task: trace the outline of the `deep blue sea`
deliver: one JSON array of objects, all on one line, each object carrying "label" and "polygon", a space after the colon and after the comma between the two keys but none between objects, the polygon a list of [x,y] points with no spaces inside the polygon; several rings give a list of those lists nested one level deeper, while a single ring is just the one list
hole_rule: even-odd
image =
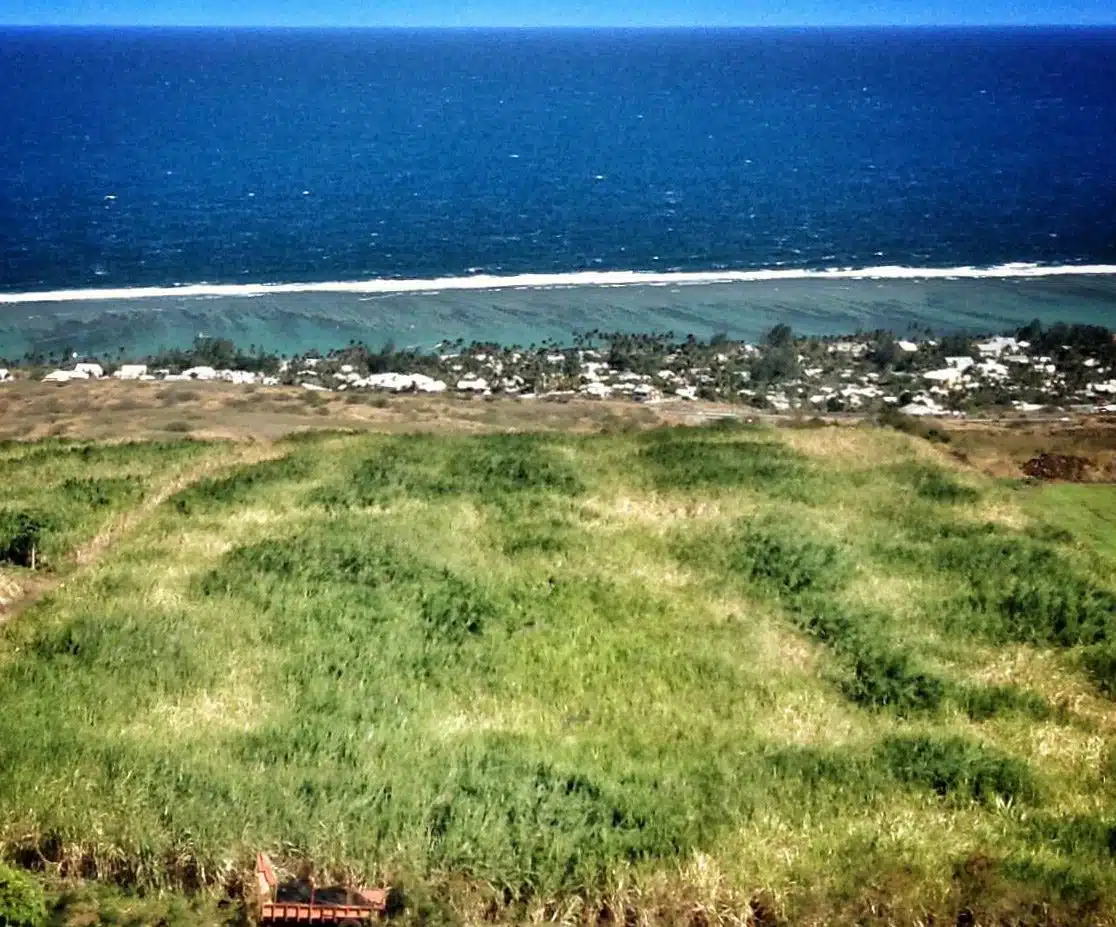
[{"label": "deep blue sea", "polygon": [[134,287],[425,279],[612,271],[817,270],[836,267],[983,268],[1012,263],[1116,266],[1116,29],[976,30],[362,31],[0,30],[0,294],[106,289],[107,299],[0,303],[0,356],[66,345],[85,352],[183,342],[198,333],[225,334],[287,350],[357,338],[419,344],[457,336],[532,341],[589,326],[744,334],[784,317],[817,332],[877,324],[994,327],[1036,315],[1116,323],[1116,276],[937,280],[765,280],[696,286],[556,287],[562,277],[527,289],[459,290],[436,283],[412,292],[178,296],[120,293]]}]

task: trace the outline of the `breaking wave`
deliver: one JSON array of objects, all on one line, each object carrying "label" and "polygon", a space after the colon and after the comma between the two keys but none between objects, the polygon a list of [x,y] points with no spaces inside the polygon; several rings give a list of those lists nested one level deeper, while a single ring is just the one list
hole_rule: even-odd
[{"label": "breaking wave", "polygon": [[516,289],[550,289],[591,287],[670,286],[811,280],[868,280],[1017,279],[1076,276],[1116,276],[1116,265],[1042,265],[1030,263],[1011,263],[989,267],[964,266],[951,268],[892,266],[858,268],[733,270],[690,272],[587,271],[556,274],[476,275],[420,279],[379,278],[367,280],[287,283],[225,284],[198,283],[185,285],[120,288],[94,288],[0,294],[0,304],[64,302],[92,300],[125,300],[172,297],[252,297],[287,294],[427,294],[454,291],[474,291]]}]

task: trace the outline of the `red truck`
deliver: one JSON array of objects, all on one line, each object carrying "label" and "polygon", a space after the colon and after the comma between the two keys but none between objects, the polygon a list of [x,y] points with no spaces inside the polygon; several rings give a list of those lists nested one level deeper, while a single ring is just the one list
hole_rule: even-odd
[{"label": "red truck", "polygon": [[332,924],[344,927],[355,927],[380,918],[387,906],[387,894],[384,890],[361,888],[353,890],[346,888],[316,889],[313,880],[281,884],[267,855],[261,852],[257,856],[256,877],[260,925],[315,924]]}]

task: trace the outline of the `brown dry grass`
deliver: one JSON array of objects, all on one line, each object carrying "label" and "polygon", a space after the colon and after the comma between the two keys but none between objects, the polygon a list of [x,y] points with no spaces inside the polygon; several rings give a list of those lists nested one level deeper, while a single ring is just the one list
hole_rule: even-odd
[{"label": "brown dry grass", "polygon": [[56,384],[21,381],[3,386],[4,415],[0,420],[0,439],[32,440],[49,436],[88,440],[139,440],[186,433],[201,439],[272,440],[300,430],[346,429],[391,432],[435,431],[460,432],[540,431],[594,432],[606,429],[639,428],[687,420],[700,412],[697,407],[671,403],[652,407],[626,402],[518,400],[505,398],[484,400],[449,397],[390,396],[312,393],[293,387],[260,388],[248,393],[245,387],[222,383],[164,384],[157,382],[125,383],[114,381]]},{"label": "brown dry grass", "polygon": [[1116,418],[1109,416],[1081,418],[1052,422],[1020,422],[955,424],[950,427],[951,450],[973,466],[993,476],[1015,478],[1023,475],[1022,467],[1029,460],[1043,453],[1077,456],[1091,461],[1095,466],[1094,479],[1109,481],[1116,479]]}]

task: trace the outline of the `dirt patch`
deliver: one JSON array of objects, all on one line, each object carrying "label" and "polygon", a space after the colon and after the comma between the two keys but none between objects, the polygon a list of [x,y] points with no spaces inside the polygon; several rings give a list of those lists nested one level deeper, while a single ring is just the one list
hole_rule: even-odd
[{"label": "dirt patch", "polygon": [[22,381],[4,386],[4,413],[0,421],[0,438],[31,440],[51,436],[87,440],[165,440],[169,435],[189,433],[198,438],[274,440],[300,430],[343,429],[392,433],[405,432],[486,433],[512,431],[553,431],[577,433],[634,429],[684,421],[695,407],[679,403],[647,406],[621,400],[601,402],[585,399],[562,402],[500,398],[481,399],[341,393],[310,393],[294,387],[250,387],[221,383],[196,383],[185,386],[103,380],[68,384],[60,389],[57,384]]},{"label": "dirt patch", "polygon": [[0,574],[0,610],[16,600],[23,594],[23,587],[11,578],[1,573]]},{"label": "dirt patch", "polygon": [[[1029,474],[1026,468],[1034,460],[1051,456],[1079,458],[1092,464],[1092,472],[1086,479],[1093,482],[1106,482],[1116,480],[1116,421],[1091,417],[1076,420],[1051,422],[959,423],[951,427],[952,447],[973,466],[995,477],[1016,478]],[[1070,479],[1053,476],[1048,479]]]},{"label": "dirt patch", "polygon": [[1022,468],[1025,475],[1036,479],[1075,482],[1085,482],[1093,480],[1097,471],[1096,465],[1091,460],[1074,455],[1047,453],[1043,453],[1027,461]]}]

